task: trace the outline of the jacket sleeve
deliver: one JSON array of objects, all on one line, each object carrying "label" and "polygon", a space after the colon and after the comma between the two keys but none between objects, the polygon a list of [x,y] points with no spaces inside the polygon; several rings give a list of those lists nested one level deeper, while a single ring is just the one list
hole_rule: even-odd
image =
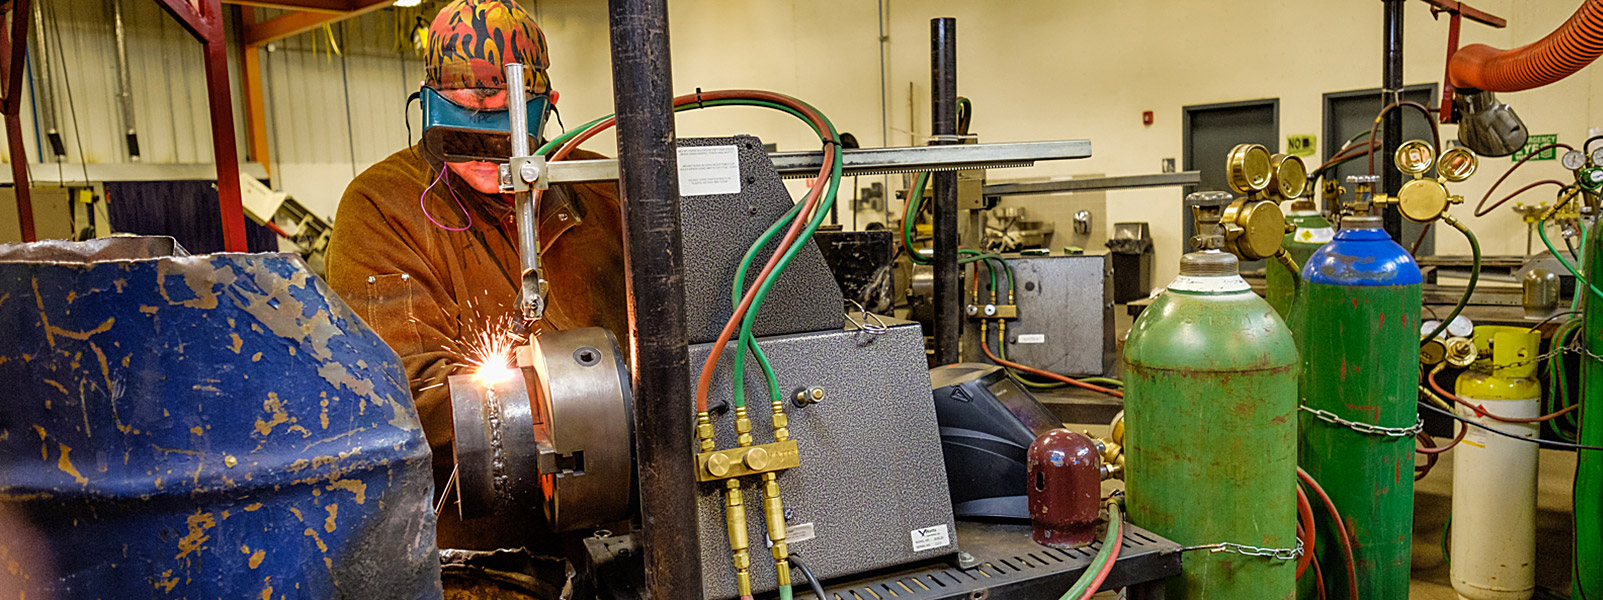
[{"label": "jacket sleeve", "polygon": [[328,251],[327,266],[329,284],[399,356],[413,394],[414,403],[437,462],[451,460],[452,425],[447,378],[461,361],[462,352],[456,345],[460,333],[459,308],[433,264],[425,257],[434,255],[431,247],[445,242],[382,213],[361,186],[353,185],[342,197]]}]

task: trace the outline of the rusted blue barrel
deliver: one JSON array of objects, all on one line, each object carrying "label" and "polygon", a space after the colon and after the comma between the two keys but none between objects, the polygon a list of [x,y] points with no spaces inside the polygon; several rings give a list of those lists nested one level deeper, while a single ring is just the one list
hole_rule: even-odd
[{"label": "rusted blue barrel", "polygon": [[[185,255],[165,238],[123,238],[77,244],[54,242],[0,248],[0,512],[24,531],[0,538],[0,551],[27,598],[440,598],[439,567],[435,545],[430,456],[397,356],[298,257],[278,254]],[[27,537],[41,542],[16,548]]]}]

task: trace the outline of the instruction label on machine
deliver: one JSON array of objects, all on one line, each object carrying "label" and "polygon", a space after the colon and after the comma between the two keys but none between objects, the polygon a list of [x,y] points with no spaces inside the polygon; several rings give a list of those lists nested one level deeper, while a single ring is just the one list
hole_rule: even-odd
[{"label": "instruction label on machine", "polygon": [[732,145],[718,146],[681,147],[677,149],[679,188],[681,196],[738,194],[741,190],[740,171],[738,148]]},{"label": "instruction label on machine", "polygon": [[[787,544],[793,544],[813,539],[815,538],[815,526],[813,522],[788,525],[785,529]],[[766,545],[771,548],[773,544],[772,538],[765,535]]]},{"label": "instruction label on machine", "polygon": [[950,537],[947,525],[944,524],[910,531],[913,551],[917,552],[944,547],[950,544]]},{"label": "instruction label on machine", "polygon": [[1016,344],[1043,344],[1046,340],[1045,334],[1019,334],[1016,339]]}]

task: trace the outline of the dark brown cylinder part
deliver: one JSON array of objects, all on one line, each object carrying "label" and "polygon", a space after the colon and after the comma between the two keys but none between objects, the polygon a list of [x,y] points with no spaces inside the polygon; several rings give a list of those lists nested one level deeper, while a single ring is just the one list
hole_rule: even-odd
[{"label": "dark brown cylinder part", "polygon": [[1079,548],[1090,544],[1095,538],[1096,523],[1099,515],[1101,474],[1100,455],[1094,442],[1085,436],[1065,429],[1054,429],[1038,437],[1029,448],[1027,455],[1027,495],[1035,542],[1053,548]]}]

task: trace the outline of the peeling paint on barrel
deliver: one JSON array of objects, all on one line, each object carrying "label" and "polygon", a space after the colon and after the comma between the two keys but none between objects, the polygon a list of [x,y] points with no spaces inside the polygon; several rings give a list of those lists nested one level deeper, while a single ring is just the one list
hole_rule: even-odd
[{"label": "peeling paint on barrel", "polygon": [[28,597],[77,598],[123,597],[440,598],[429,453],[396,355],[293,255],[220,254],[86,262],[66,260],[0,263],[0,382],[0,509],[25,519],[47,539],[55,577],[31,581]]}]

